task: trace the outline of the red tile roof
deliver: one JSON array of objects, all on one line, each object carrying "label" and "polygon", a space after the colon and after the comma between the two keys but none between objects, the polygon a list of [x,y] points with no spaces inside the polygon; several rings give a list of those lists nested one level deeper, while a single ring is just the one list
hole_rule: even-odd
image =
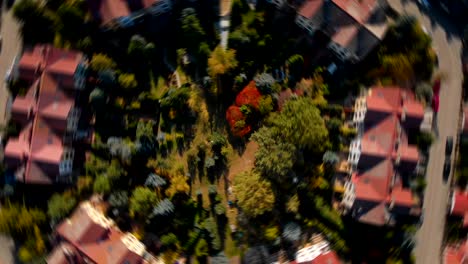
[{"label": "red tile roof", "polygon": [[60,243],[59,245],[55,247],[51,254],[47,257],[47,261],[45,261],[49,264],[69,264],[66,254],[74,255],[78,253],[76,251],[70,244],[66,243]]},{"label": "red tile roof", "polygon": [[[24,175],[17,175],[19,180],[23,180],[32,183],[51,183],[59,173],[59,166],[64,150],[62,141],[63,133],[66,129],[68,116],[74,105],[73,92],[65,91],[61,84],[63,79],[73,79],[76,70],[83,57],[79,52],[57,49],[49,45],[37,45],[34,49],[25,51],[19,63],[20,73],[20,79],[22,70],[27,69],[33,66],[37,68],[33,83],[25,97],[19,96],[14,100],[12,107],[12,114],[18,118],[24,118],[20,122],[26,124],[18,139],[10,139],[6,146],[5,156],[25,164],[20,166],[24,169]],[[28,75],[26,79],[32,76]]]},{"label": "red tile roof", "polygon": [[451,206],[450,214],[455,216],[462,217],[463,217],[463,226],[466,227],[468,226],[468,192],[457,189],[457,190],[454,191],[452,195]]},{"label": "red tile roof", "polygon": [[317,12],[321,11],[322,7],[324,3],[324,0],[309,0],[304,4],[303,4],[299,11],[299,14],[302,16],[310,19],[311,18],[317,14]]},{"label": "red tile roof", "polygon": [[334,4],[344,11],[354,19],[361,24],[366,22],[378,4],[378,0],[331,0]]},{"label": "red tile roof", "polygon": [[[99,264],[120,264],[124,263],[133,264],[140,264],[147,263],[145,259],[147,253],[144,245],[140,242],[132,235],[128,233],[124,234],[108,219],[88,202],[84,202],[76,209],[71,217],[65,220],[57,227],[56,231],[59,236],[68,243],[81,255],[89,259],[94,263]],[[56,253],[57,248],[49,258],[53,258]]]},{"label": "red tile roof", "polygon": [[131,13],[126,1],[124,0],[100,0],[100,10],[99,8],[102,24],[106,24],[110,22],[115,19],[122,17],[126,17],[130,15]]},{"label": "red tile roof", "polygon": [[441,264],[468,264],[468,245],[466,241],[458,245],[449,245],[444,249],[443,258],[443,263]]},{"label": "red tile roof", "polygon": [[364,132],[361,138],[361,152],[357,172],[353,174],[351,179],[355,187],[356,202],[375,203],[372,207],[355,205],[369,211],[360,213],[360,220],[380,225],[385,223],[385,213],[388,207],[398,206],[410,209],[416,205],[411,190],[402,186],[402,168],[395,166],[397,159],[415,167],[419,159],[419,153],[416,146],[408,145],[405,123],[401,121],[400,113],[403,106],[410,106],[411,114],[417,117],[416,119],[422,121],[424,112],[422,106],[414,98],[414,94],[396,87],[374,87],[366,99],[367,112],[364,120]]},{"label": "red tile roof", "polygon": [[332,41],[340,45],[340,46],[347,47],[350,43],[355,37],[359,30],[360,25],[356,24],[350,24],[352,25],[348,25],[341,27],[339,27],[332,37],[331,36]]}]

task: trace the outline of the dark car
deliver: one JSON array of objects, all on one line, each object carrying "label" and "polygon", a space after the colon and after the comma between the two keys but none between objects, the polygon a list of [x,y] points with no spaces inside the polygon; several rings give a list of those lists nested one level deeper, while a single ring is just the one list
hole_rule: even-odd
[{"label": "dark car", "polygon": [[445,160],[443,170],[443,178],[444,182],[447,182],[449,178],[451,170],[451,161],[450,157],[447,157]]},{"label": "dark car", "polygon": [[446,156],[451,156],[453,149],[453,137],[449,136],[446,140],[445,151]]}]

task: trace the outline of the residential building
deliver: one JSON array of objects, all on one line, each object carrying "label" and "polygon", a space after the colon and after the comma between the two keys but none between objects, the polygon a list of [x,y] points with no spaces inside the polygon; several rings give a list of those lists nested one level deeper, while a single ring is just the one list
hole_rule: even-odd
[{"label": "residential building", "polygon": [[48,45],[39,45],[31,50],[25,51],[21,58],[13,68],[12,78],[29,87],[26,95],[17,95],[11,106],[11,119],[23,126],[17,138],[10,138],[5,146],[4,155],[6,165],[9,170],[14,172],[17,181],[34,184],[50,184],[54,182],[69,182],[73,171],[74,153],[72,142],[77,129],[81,109],[75,103],[75,96],[80,90],[84,89],[86,65],[86,59],[80,52],[60,50]]},{"label": "residential building", "polygon": [[144,244],[131,234],[121,232],[112,220],[107,218],[90,202],[87,201],[80,204],[71,217],[63,221],[56,229],[56,241],[57,245],[47,259],[47,264],[73,264],[77,263],[112,264],[161,264],[163,263],[146,251]]},{"label": "residential building", "polygon": [[452,216],[461,218],[463,222],[463,227],[466,228],[468,227],[468,191],[457,189],[453,191],[451,198],[451,203],[450,210],[449,214]]},{"label": "residential building", "polygon": [[317,244],[300,249],[297,253],[296,261],[292,263],[302,264],[339,264],[341,263],[336,253],[330,249],[328,242],[324,241]]},{"label": "residential building", "polygon": [[385,35],[388,25],[386,12],[387,6],[386,0],[305,0],[300,4],[296,21],[297,25],[307,31],[311,36],[319,31],[331,38],[327,48],[334,53],[338,59],[342,61],[357,62],[361,60],[379,44]]},{"label": "residential building", "polygon": [[110,28],[116,26],[124,28],[130,27],[134,25],[136,20],[146,14],[157,16],[161,14],[169,12],[171,10],[172,6],[171,0],[87,0],[89,8],[94,18],[98,20],[103,27]]},{"label": "residential building", "polygon": [[420,212],[420,202],[417,196],[411,190],[410,185],[418,165],[420,155],[416,146],[409,144],[409,133],[419,131],[424,118],[424,108],[415,98],[413,92],[397,87],[373,87],[356,100],[353,119],[357,130],[357,138],[351,142],[348,159],[350,166],[350,174],[345,183],[345,189],[341,203],[345,213],[351,214],[358,221],[374,225],[392,225],[401,216],[418,216]]},{"label": "residential building", "polygon": [[[377,46],[378,46],[384,37],[388,28],[388,23],[387,14],[388,4],[386,0],[265,0],[279,9],[283,9],[288,6],[296,9],[297,13],[295,22],[301,28],[311,37],[315,36],[318,32],[322,33],[329,38],[329,42],[326,48],[341,62],[348,62],[355,63],[361,60]],[[328,70],[333,72],[337,69],[335,64],[331,64],[332,68]]]},{"label": "residential building", "polygon": [[468,245],[466,240],[461,243],[448,245],[447,245],[444,250],[442,264],[468,264]]}]

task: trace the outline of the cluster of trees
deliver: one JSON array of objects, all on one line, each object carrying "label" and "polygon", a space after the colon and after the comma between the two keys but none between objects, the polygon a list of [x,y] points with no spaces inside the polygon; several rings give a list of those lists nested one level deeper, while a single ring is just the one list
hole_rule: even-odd
[{"label": "cluster of trees", "polygon": [[417,80],[428,80],[431,78],[437,58],[432,46],[431,37],[424,32],[421,26],[414,17],[406,16],[402,16],[389,30],[379,52],[382,69],[397,82],[403,82]]},{"label": "cluster of trees", "polygon": [[53,42],[60,45],[84,48],[89,45],[90,39],[87,35],[90,32],[85,19],[87,11],[85,1],[76,0],[58,1],[46,1],[43,5],[41,1],[29,0],[22,0],[16,2],[13,8],[13,13],[15,17],[21,24],[21,31],[24,42],[29,44],[44,43],[49,43]]}]

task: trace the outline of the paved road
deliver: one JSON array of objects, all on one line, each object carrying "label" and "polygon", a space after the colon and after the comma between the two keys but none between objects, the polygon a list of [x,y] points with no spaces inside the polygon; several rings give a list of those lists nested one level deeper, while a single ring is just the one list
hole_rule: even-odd
[{"label": "paved road", "polygon": [[0,55],[0,124],[5,124],[5,110],[8,99],[8,92],[4,82],[4,78],[6,73],[15,57],[20,51],[22,45],[18,31],[19,27],[15,20],[12,17],[11,12],[3,12],[2,16],[1,35],[3,39],[2,48]]},{"label": "paved road", "polygon": [[[10,12],[4,12],[5,8],[2,8],[2,18],[0,34],[1,34],[3,41],[0,54],[0,124],[6,124],[5,113],[6,105],[9,97],[7,88],[4,82],[4,77],[12,62],[16,55],[20,51],[22,43],[18,34],[18,25],[12,17]],[[6,236],[0,235],[0,264],[14,264],[14,244],[11,238]],[[3,1],[4,5],[7,1]]]},{"label": "paved road", "polygon": [[437,123],[439,138],[431,147],[429,161],[426,178],[427,178],[427,185],[424,202],[424,221],[416,236],[416,247],[414,252],[417,264],[432,264],[441,263],[441,248],[442,244],[449,192],[449,186],[442,181],[442,173],[445,154],[445,140],[448,135],[455,136],[459,114],[462,76],[460,55],[461,45],[459,38],[455,36],[456,31],[443,15],[425,10],[420,10],[414,2],[406,0],[392,0],[390,1],[394,8],[401,12],[410,14],[416,17],[425,28],[429,31],[433,39],[433,44],[439,57],[439,66],[441,71],[447,74],[447,79],[443,82],[440,97],[440,106]]}]

